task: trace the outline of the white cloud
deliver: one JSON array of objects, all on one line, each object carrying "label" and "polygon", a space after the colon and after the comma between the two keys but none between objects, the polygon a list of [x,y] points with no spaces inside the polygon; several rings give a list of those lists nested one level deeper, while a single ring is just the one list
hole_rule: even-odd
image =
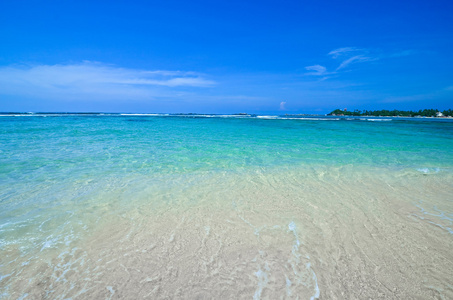
[{"label": "white cloud", "polygon": [[[312,75],[323,76],[327,75],[336,74],[341,70],[349,66],[349,65],[363,62],[374,61],[380,58],[377,56],[372,56],[368,55],[369,51],[370,50],[353,47],[344,47],[342,48],[338,48],[331,51],[327,54],[332,57],[330,58],[337,59],[342,59],[341,63],[335,70],[335,72],[328,72],[326,67],[319,65],[308,66],[304,69],[314,72],[306,73],[306,75]],[[328,77],[324,77],[323,80],[330,78]],[[407,55],[407,53],[403,53],[400,55]]]},{"label": "white cloud", "polygon": [[339,70],[344,68],[351,64],[356,63],[370,61],[375,59],[369,58],[371,57],[366,57],[362,55],[357,55],[352,57],[351,57],[343,61],[340,65],[336,70]]},{"label": "white cloud", "polygon": [[282,110],[286,110],[286,106],[285,108],[286,102],[282,101],[280,104],[279,109]]},{"label": "white cloud", "polygon": [[80,64],[55,65],[15,66],[0,67],[0,94],[31,96],[41,98],[57,98],[62,99],[75,98],[83,96],[95,99],[104,98],[126,98],[130,99],[147,98],[160,95],[169,94],[176,89],[176,90],[213,86],[215,82],[206,78],[202,74],[191,72],[156,70],[142,70],[122,68],[98,63],[84,62]]},{"label": "white cloud", "polygon": [[309,71],[315,71],[313,72],[307,73],[307,75],[315,75],[319,76],[326,75],[327,70],[326,67],[319,65],[315,65],[311,66],[308,66],[304,68]]},{"label": "white cloud", "polygon": [[327,54],[333,57],[335,59],[341,56],[350,55],[351,52],[364,51],[364,50],[359,48],[353,47],[342,47],[344,48],[340,48],[333,50]]},{"label": "white cloud", "polygon": [[337,71],[342,69],[354,63],[373,61],[386,58],[392,58],[408,56],[418,52],[414,50],[406,50],[394,53],[388,54],[376,53],[376,50],[372,51],[372,50],[353,47],[344,47],[333,50],[328,53],[333,59],[337,59],[341,58],[343,60],[340,64],[336,69]]},{"label": "white cloud", "polygon": [[[328,72],[326,67],[319,65],[308,66],[304,68],[309,71],[314,71],[305,74],[307,75],[324,76],[338,73],[336,71],[343,69],[352,64],[369,61],[375,60],[378,58],[374,58],[367,55],[368,50],[354,47],[342,47],[344,48],[339,48],[331,51],[327,54],[334,59],[342,58],[342,62],[340,64],[335,70],[335,72]],[[324,77],[323,80],[330,78],[328,77]]]}]

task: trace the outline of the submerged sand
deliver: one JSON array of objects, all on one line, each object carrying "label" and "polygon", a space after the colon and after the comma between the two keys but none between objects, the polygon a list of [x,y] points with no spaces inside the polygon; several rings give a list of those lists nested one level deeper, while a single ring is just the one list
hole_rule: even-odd
[{"label": "submerged sand", "polygon": [[[7,285],[10,298],[43,299],[142,299],[403,299],[453,299],[452,215],[453,207],[451,199],[453,188],[450,174],[426,174],[416,171],[360,170],[353,168],[326,169],[312,170],[258,170],[241,173],[223,173],[171,178],[174,182],[163,187],[152,178],[124,179],[125,184],[98,195],[112,198],[111,205],[99,210],[101,221],[74,244],[50,249],[37,260],[22,258],[7,266],[6,274],[12,274],[1,283]],[[12,257],[16,249],[12,248],[6,254]],[[82,218],[88,218],[91,212],[87,210]]]}]

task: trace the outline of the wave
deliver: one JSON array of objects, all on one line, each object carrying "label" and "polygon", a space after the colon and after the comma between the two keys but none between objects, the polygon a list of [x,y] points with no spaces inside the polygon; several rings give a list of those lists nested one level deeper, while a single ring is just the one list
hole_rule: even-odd
[{"label": "wave", "polygon": [[[165,114],[149,113],[122,113],[118,115],[125,116],[168,116],[171,114]],[[99,115],[103,115],[105,114],[101,114]]]},{"label": "wave", "polygon": [[392,119],[368,119],[368,118],[364,120],[374,122],[377,121],[392,121]]},{"label": "wave", "polygon": [[283,119],[296,120],[319,121],[337,121],[341,119],[339,118],[320,118],[306,117],[303,117],[299,118],[280,118]]},{"label": "wave", "polygon": [[256,116],[256,118],[263,119],[280,119],[282,118],[278,116],[268,115],[260,115]]}]

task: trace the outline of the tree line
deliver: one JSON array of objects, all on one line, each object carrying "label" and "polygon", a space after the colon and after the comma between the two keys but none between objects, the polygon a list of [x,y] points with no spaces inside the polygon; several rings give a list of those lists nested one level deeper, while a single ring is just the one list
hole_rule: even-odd
[{"label": "tree line", "polygon": [[425,117],[436,117],[440,111],[441,112],[443,116],[448,116],[453,117],[453,110],[451,109],[446,110],[442,111],[435,109],[425,109],[416,111],[390,110],[365,110],[361,111],[361,110],[348,111],[337,109],[328,114],[330,115],[334,115],[357,116],[387,116],[414,117],[418,116]]}]

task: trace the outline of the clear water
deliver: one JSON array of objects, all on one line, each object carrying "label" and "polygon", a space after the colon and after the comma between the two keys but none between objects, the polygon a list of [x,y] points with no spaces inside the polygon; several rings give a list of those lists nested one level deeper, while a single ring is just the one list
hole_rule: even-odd
[{"label": "clear water", "polygon": [[35,115],[20,116],[5,115],[0,118],[0,292],[4,299],[65,298],[214,298],[361,298],[453,297],[453,255],[450,250],[453,245],[453,122],[447,119],[383,119],[238,117],[233,116]]}]

